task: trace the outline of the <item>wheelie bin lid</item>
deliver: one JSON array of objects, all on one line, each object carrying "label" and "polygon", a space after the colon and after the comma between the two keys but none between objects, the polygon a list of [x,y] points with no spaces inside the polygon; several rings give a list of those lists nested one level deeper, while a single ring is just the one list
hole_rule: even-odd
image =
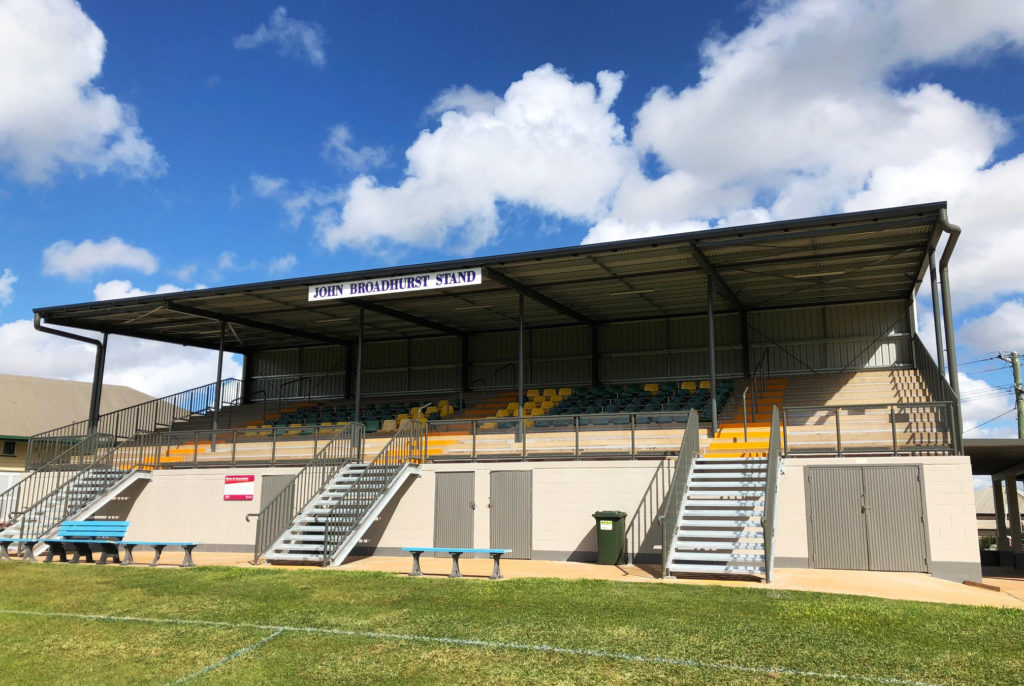
[{"label": "wheelie bin lid", "polygon": [[606,519],[623,518],[627,517],[627,513],[620,511],[598,511],[593,514],[593,517],[600,519]]}]

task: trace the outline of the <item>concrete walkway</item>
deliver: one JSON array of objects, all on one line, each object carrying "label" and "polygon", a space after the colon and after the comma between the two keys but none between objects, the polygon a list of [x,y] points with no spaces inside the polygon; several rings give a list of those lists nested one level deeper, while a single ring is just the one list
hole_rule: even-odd
[{"label": "concrete walkway", "polygon": [[[998,591],[961,584],[917,573],[854,571],[850,570],[776,569],[774,581],[770,587],[758,580],[697,579],[661,579],[659,565],[627,565],[619,566],[533,560],[502,560],[501,569],[505,579],[536,577],[571,579],[601,579],[614,581],[728,586],[750,588],[849,594],[891,599],[1024,609],[1024,578],[1003,577],[985,578],[985,583],[1000,587]],[[374,556],[361,558],[352,558],[338,569],[387,572],[407,575],[411,569],[411,556],[399,557]],[[195,553],[196,565],[248,566],[251,555],[235,553]],[[486,559],[461,559],[460,570],[467,579],[488,579],[493,561]],[[450,557],[424,557],[420,561],[425,578],[446,578],[451,568]],[[180,561],[168,552],[160,562],[172,565]],[[150,559],[140,553],[136,558],[140,563]]]}]

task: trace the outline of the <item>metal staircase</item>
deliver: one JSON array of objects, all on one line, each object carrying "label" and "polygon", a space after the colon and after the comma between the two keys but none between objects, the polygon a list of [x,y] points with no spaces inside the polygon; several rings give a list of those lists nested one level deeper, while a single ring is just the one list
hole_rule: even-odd
[{"label": "metal staircase", "polygon": [[408,421],[395,435],[371,463],[353,462],[344,465],[301,510],[288,527],[265,552],[264,559],[270,564],[317,564],[325,566],[341,564],[407,479],[419,475],[424,456],[426,431],[424,425],[417,421]]},{"label": "metal staircase", "polygon": [[110,436],[94,434],[70,446],[65,453],[30,475],[12,489],[0,495],[0,509],[4,510],[6,526],[0,531],[0,535],[21,538],[41,538],[53,533],[62,521],[86,519],[135,482],[151,479],[151,473],[140,469],[134,460],[118,453],[119,446],[110,444]]},{"label": "metal staircase", "polygon": [[667,501],[663,547],[663,575],[668,576],[676,574],[726,576],[763,576],[769,582],[772,576],[775,515],[779,471],[781,467],[778,413],[776,408],[773,412],[772,428],[766,457],[736,457],[732,458],[698,457],[696,440],[685,437]]}]

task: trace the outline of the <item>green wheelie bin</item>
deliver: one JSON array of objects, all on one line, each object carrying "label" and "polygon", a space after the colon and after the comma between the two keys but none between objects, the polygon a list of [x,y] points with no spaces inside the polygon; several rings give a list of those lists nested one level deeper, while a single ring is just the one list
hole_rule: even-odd
[{"label": "green wheelie bin", "polygon": [[626,563],[625,544],[625,520],[627,513],[620,511],[599,511],[592,514],[596,521],[598,549],[598,564],[617,565]]}]

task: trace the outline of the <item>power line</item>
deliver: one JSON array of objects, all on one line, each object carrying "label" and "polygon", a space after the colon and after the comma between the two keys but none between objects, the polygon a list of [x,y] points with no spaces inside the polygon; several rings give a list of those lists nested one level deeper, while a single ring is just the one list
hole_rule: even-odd
[{"label": "power line", "polygon": [[993,418],[964,431],[964,433],[970,432],[983,426],[987,424],[997,420],[1008,414],[1015,411],[1016,408],[1014,407]]}]

